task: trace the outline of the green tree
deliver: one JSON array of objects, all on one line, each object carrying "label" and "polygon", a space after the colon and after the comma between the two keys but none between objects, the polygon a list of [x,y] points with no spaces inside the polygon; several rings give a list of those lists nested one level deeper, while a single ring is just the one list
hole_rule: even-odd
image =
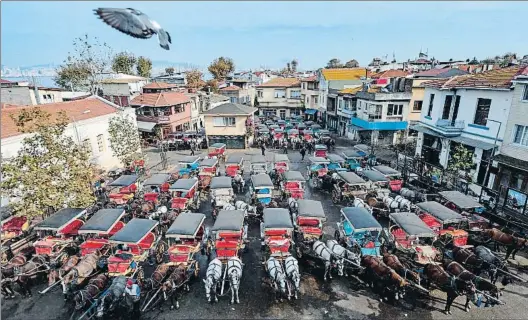
[{"label": "green tree", "polygon": [[186,75],[187,87],[197,89],[202,87],[206,84],[205,83],[202,78],[203,74],[198,69],[194,69],[187,72]]},{"label": "green tree", "polygon": [[8,160],[2,160],[2,195],[16,200],[13,204],[13,209],[16,214],[29,217],[44,216],[65,207],[87,207],[95,201],[92,190],[92,184],[94,177],[94,167],[90,162],[91,150],[86,146],[75,141],[72,137],[64,134],[69,120],[64,112],[59,112],[55,117],[38,107],[24,109],[11,117],[21,133],[34,133],[24,139],[21,148],[16,156]]},{"label": "green tree", "polygon": [[297,70],[298,65],[298,61],[295,59],[294,58],[291,62],[291,70],[294,72],[298,71]]},{"label": "green tree", "polygon": [[326,68],[342,68],[343,66],[339,59],[335,58],[332,59],[328,61]]},{"label": "green tree", "polygon": [[173,75],[175,71],[175,68],[173,67],[169,67],[165,68],[165,73],[169,75]]},{"label": "green tree", "polygon": [[134,67],[137,61],[137,60],[133,54],[125,52],[122,52],[117,54],[113,57],[112,64],[112,70],[117,73],[132,74],[133,72]]},{"label": "green tree", "polygon": [[235,67],[235,65],[232,59],[227,57],[220,57],[216,59],[209,65],[208,70],[213,76],[215,80],[224,80],[230,73],[234,71]]},{"label": "green tree", "polygon": [[344,66],[346,68],[355,68],[359,67],[359,64],[357,60],[353,59],[348,61],[347,61]]},{"label": "green tree", "polygon": [[109,140],[113,155],[121,161],[123,165],[128,166],[135,160],[142,159],[139,133],[133,119],[128,115],[121,113],[117,116],[113,117],[109,120],[109,126],[108,130],[109,134]]},{"label": "green tree", "polygon": [[469,183],[473,182],[472,181],[472,177],[470,171],[474,166],[473,157],[473,153],[467,148],[463,144],[458,144],[455,148],[454,152],[450,155],[450,159],[448,163],[448,171],[457,178],[461,178],[465,180]]},{"label": "green tree", "polygon": [[105,43],[101,43],[97,37],[91,38],[86,33],[85,35],[74,39],[73,43],[74,51],[68,53],[67,59],[56,70],[56,75],[54,78],[55,83],[62,88],[70,90],[87,90],[94,94],[97,92],[97,87],[102,79],[101,75],[111,65],[112,49]]},{"label": "green tree", "polygon": [[137,75],[143,77],[148,78],[151,76],[152,68],[152,61],[148,58],[141,56],[137,59],[137,64],[136,68],[137,72]]}]

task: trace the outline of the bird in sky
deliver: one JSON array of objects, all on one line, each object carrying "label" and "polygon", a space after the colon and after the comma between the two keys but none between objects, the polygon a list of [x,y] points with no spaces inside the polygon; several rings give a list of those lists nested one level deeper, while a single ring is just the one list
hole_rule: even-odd
[{"label": "bird in sky", "polygon": [[172,44],[170,35],[155,21],[150,19],[147,15],[133,8],[100,8],[94,9],[94,13],[108,25],[130,36],[141,39],[147,39],[151,38],[153,34],[157,34],[160,46],[165,50],[169,50],[169,44]]}]

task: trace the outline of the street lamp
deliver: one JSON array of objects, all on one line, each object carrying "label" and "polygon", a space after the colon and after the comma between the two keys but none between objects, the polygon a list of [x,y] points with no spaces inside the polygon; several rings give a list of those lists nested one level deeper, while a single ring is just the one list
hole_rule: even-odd
[{"label": "street lamp", "polygon": [[489,177],[489,172],[493,157],[494,157],[498,138],[501,128],[502,122],[500,121],[495,120],[491,119],[485,119],[488,121],[494,122],[499,124],[499,128],[498,128],[494,142],[493,151],[492,149],[492,154],[491,154],[487,165],[484,179],[484,183],[487,183],[487,181]]}]

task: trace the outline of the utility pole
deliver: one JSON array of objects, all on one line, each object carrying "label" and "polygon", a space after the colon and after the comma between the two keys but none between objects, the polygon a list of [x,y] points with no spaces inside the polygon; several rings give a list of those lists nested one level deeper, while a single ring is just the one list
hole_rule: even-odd
[{"label": "utility pole", "polygon": [[[494,142],[493,149],[487,164],[486,171],[483,183],[486,184],[488,183],[489,176],[489,172],[493,157],[494,157],[497,144],[498,138],[501,128],[502,122],[496,120],[488,119],[486,120],[489,121],[494,122],[499,124],[499,128],[498,128]],[[487,187],[487,186],[488,185],[484,186]]]}]

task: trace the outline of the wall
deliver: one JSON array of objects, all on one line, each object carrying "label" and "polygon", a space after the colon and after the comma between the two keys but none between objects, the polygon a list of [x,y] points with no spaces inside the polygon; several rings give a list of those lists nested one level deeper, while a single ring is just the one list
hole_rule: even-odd
[{"label": "wall", "polygon": [[[421,116],[421,111],[414,111],[414,102],[417,101],[423,101],[424,99],[425,89],[422,85],[422,83],[429,81],[431,81],[431,79],[414,79],[413,82],[412,92],[412,96],[409,105],[408,121],[419,121]],[[425,106],[422,102],[422,110]]]},{"label": "wall", "polygon": [[500,153],[512,157],[523,160],[528,161],[528,147],[522,146],[517,144],[513,144],[514,134],[515,134],[514,129],[515,124],[528,126],[528,101],[523,101],[521,100],[524,89],[524,85],[528,85],[528,80],[525,82],[516,84],[513,92],[511,108],[507,122],[505,126],[504,137],[504,141],[500,150]]},{"label": "wall", "polygon": [[246,126],[245,122],[248,116],[223,116],[226,117],[236,117],[236,127],[217,127],[213,125],[213,118],[220,116],[204,116],[204,124],[207,135],[246,135]]},{"label": "wall", "polygon": [[0,95],[0,101],[3,103],[23,105],[36,105],[36,100],[35,102],[34,96],[30,95],[28,87],[14,87],[10,88],[1,88]]},{"label": "wall", "polygon": [[102,82],[101,87],[103,91],[103,95],[108,96],[130,96],[130,92],[129,85],[128,83],[103,83]]},{"label": "wall", "polygon": [[[32,101],[35,101],[35,104],[40,102],[40,104],[63,102],[62,95],[61,91],[55,90],[50,90],[38,89],[38,94],[40,97],[40,101],[35,97],[35,93],[34,89],[29,89],[29,93]],[[51,99],[50,99],[45,96],[51,96]]]}]

